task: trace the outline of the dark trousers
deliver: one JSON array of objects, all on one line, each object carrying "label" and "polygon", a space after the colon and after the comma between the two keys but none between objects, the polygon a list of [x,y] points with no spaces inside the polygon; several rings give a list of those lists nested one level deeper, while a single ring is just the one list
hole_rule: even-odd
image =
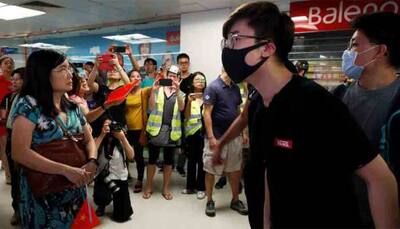
[{"label": "dark trousers", "polygon": [[141,130],[128,130],[127,137],[128,135],[128,140],[131,146],[133,146],[135,152],[135,156],[136,166],[138,174],[138,180],[143,182],[145,164],[143,156],[143,147],[139,142],[139,141]]},{"label": "dark trousers", "polygon": [[156,146],[152,144],[149,144],[149,160],[148,164],[153,165],[155,165],[157,162],[158,156],[159,158],[160,149],[163,148],[164,165],[173,165],[173,157],[176,147],[162,147]]},{"label": "dark trousers", "polygon": [[6,153],[9,166],[10,173],[11,179],[11,188],[12,206],[14,210],[14,212],[19,212],[18,201],[19,203],[19,192],[20,194],[19,187],[19,171],[18,167],[14,161],[13,161],[11,153],[11,137],[12,131],[8,128],[8,133],[6,147]]},{"label": "dark trousers", "polygon": [[262,229],[263,227],[264,212],[265,186],[265,169],[261,166],[254,163],[246,162],[244,167],[243,174],[245,190],[245,193],[248,205],[248,209],[249,213],[248,216],[250,225],[252,229]]},{"label": "dark trousers", "polygon": [[113,201],[113,220],[120,222],[127,221],[133,213],[129,194],[128,185],[128,181],[114,180],[112,181],[121,189],[113,194],[110,190],[102,180],[96,180],[94,186],[93,198],[96,205],[105,207]]},{"label": "dark trousers", "polygon": [[186,138],[186,145],[185,150],[187,154],[188,161],[187,172],[187,183],[186,188],[192,190],[196,189],[199,191],[205,191],[205,173],[203,169],[203,162],[202,158],[204,145],[204,137],[198,132],[193,135]]}]

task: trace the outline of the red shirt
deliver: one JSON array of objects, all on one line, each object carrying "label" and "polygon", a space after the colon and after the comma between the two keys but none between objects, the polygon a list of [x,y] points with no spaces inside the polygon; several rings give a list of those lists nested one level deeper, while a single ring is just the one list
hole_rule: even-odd
[{"label": "red shirt", "polygon": [[[0,101],[2,101],[5,96],[9,93],[11,92],[11,88],[12,82],[6,79],[5,79],[3,75],[1,75],[0,78]],[[0,127],[0,137],[5,135],[7,133],[5,128],[4,127]]]}]

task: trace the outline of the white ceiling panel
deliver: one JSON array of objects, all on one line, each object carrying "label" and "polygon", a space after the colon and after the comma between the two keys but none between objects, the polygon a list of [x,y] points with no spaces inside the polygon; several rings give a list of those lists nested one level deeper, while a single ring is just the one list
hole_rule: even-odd
[{"label": "white ceiling panel", "polygon": [[[144,22],[150,22],[170,20],[179,18],[179,15],[184,13],[223,8],[235,7],[241,3],[249,1],[241,0],[41,0],[40,2],[56,5],[62,8],[57,8],[34,6],[22,6],[28,8],[40,10],[46,12],[44,15],[28,18],[10,21],[0,20],[0,39],[19,37],[43,35],[57,32],[87,30],[87,29],[102,28],[118,25],[119,26],[125,26],[131,24],[140,24]],[[0,0],[0,2],[13,5],[19,5],[28,3],[34,0]],[[289,0],[273,1],[278,4],[281,9],[287,11],[289,8]]]}]

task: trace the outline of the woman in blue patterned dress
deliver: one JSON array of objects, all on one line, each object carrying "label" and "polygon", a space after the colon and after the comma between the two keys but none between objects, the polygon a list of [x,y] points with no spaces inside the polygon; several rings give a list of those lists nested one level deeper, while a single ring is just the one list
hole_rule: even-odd
[{"label": "woman in blue patterned dress", "polygon": [[[94,141],[89,130],[88,125],[80,109],[74,104],[67,100],[65,93],[72,89],[72,68],[64,55],[50,50],[38,50],[29,56],[26,67],[26,76],[20,98],[13,113],[12,153],[14,160],[25,167],[45,173],[65,176],[68,180],[75,184],[75,188],[69,188],[55,194],[48,194],[43,197],[35,197],[31,191],[31,187],[27,182],[25,171],[21,170],[20,189],[21,193],[20,202],[20,208],[21,220],[23,228],[69,228],[86,197],[85,184],[91,181],[96,170],[97,154]],[[31,145],[40,144],[63,138],[63,130],[57,125],[55,118],[72,134],[84,133],[89,162],[81,168],[73,167],[44,158],[31,149]]]}]

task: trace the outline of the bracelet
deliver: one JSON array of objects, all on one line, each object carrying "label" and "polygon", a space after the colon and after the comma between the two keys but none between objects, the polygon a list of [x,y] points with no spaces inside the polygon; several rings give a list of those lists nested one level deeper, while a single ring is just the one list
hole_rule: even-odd
[{"label": "bracelet", "polygon": [[95,158],[90,158],[87,163],[93,162],[93,164],[94,162],[96,166],[99,166],[99,163],[97,159]]}]

